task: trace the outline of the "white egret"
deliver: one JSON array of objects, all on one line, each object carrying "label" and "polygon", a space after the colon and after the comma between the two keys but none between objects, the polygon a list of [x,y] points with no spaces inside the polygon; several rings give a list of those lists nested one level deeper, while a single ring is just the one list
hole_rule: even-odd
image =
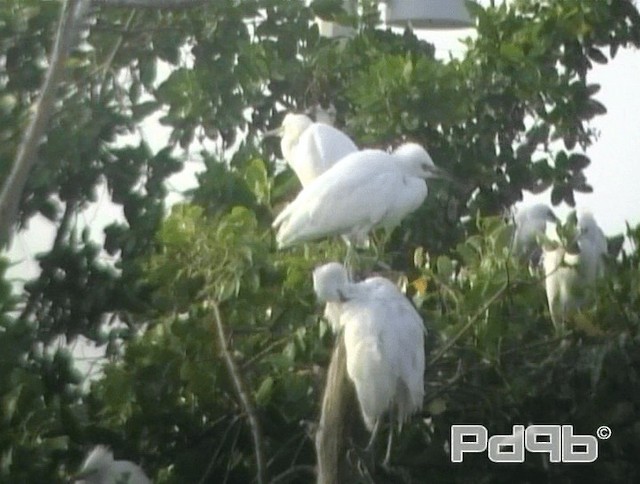
[{"label": "white egret", "polygon": [[530,261],[533,266],[539,265],[542,250],[537,239],[538,235],[544,235],[546,231],[547,222],[557,222],[558,220],[551,208],[544,204],[535,204],[518,210],[514,218],[515,230],[513,241],[513,250],[515,254],[525,260]]},{"label": "white egret", "polygon": [[348,154],[358,150],[357,146],[346,134],[330,125],[320,122],[313,122],[308,116],[301,114],[288,113],[284,118],[280,127],[264,135],[281,135],[281,149],[284,159],[297,175],[303,187],[307,185],[339,160]]},{"label": "white egret", "polygon": [[[380,277],[372,277],[357,283],[349,282],[347,270],[340,264],[333,262],[316,268],[313,273],[314,289],[319,300],[326,303],[325,315],[335,332],[343,331],[346,351],[347,374],[354,384],[362,416],[367,429],[372,432],[372,443],[381,418],[385,412],[393,413],[400,425],[411,415],[421,409],[423,403],[425,362],[423,321],[413,306],[390,280]],[[385,461],[390,460],[391,432]]]},{"label": "white egret", "polygon": [[443,175],[424,148],[416,143],[407,143],[399,147],[391,154],[378,150],[362,150],[346,156],[303,189],[299,194],[276,218],[272,226],[278,230],[276,239],[280,248],[333,235],[342,235],[351,240],[363,241],[373,228],[381,226],[389,233],[402,219],[415,210],[422,204],[428,193],[425,179]]},{"label": "white egret", "polygon": [[564,324],[574,311],[580,308],[585,302],[584,291],[594,286],[597,279],[604,274],[604,262],[603,257],[607,251],[607,242],[604,234],[596,222],[592,214],[588,212],[582,212],[578,217],[578,233],[576,241],[578,252],[574,253],[567,252],[566,248],[561,246],[551,250],[545,250],[543,254],[543,264],[545,272],[545,286],[551,317],[555,327],[559,330],[563,328]]},{"label": "white egret", "polygon": [[97,445],[89,454],[85,460],[79,473],[74,476],[74,482],[78,484],[82,483],[87,484],[151,484],[151,481],[139,466],[129,461],[114,460],[112,452],[105,446]]}]

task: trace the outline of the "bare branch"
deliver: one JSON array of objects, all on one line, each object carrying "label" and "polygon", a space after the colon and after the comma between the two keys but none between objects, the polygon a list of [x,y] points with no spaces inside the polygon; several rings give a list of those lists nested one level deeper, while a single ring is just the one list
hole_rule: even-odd
[{"label": "bare branch", "polygon": [[211,0],[92,0],[93,6],[118,7],[164,9],[182,9],[191,8],[207,4]]},{"label": "bare branch", "polygon": [[214,325],[221,352],[238,398],[248,420],[252,435],[256,460],[257,473],[256,480],[258,484],[263,484],[265,481],[265,463],[260,426],[252,403],[250,399],[240,372],[229,349],[220,313],[219,308],[216,302],[212,301],[211,304],[213,308],[214,320]]},{"label": "bare branch", "polygon": [[67,0],[62,8],[54,45],[45,79],[37,102],[33,110],[33,115],[20,143],[11,171],[5,181],[0,194],[0,246],[7,246],[10,242],[12,229],[17,220],[19,205],[28,177],[37,160],[37,151],[53,109],[56,93],[56,88],[63,78],[65,62],[77,38],[89,5],[89,0]]}]

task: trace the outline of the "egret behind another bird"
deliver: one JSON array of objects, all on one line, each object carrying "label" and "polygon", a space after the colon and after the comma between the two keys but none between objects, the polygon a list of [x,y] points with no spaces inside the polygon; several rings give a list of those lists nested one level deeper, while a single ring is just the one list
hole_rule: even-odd
[{"label": "egret behind another bird", "polygon": [[388,233],[405,217],[421,205],[428,194],[426,178],[443,176],[443,172],[437,168],[424,148],[416,143],[406,143],[390,154],[379,150],[362,150],[346,156],[303,189],[299,194],[276,218],[272,226],[278,230],[276,240],[281,248],[334,235],[347,236],[350,240],[363,241],[374,227],[383,226]]},{"label": "egret behind another bird", "polygon": [[73,479],[76,484],[119,484],[123,483],[132,484],[151,484],[151,480],[147,477],[141,468],[135,464],[129,461],[114,460],[112,452],[105,446],[97,445],[89,454],[85,460],[79,473],[75,475]]},{"label": "egret behind another bird", "polygon": [[580,293],[594,286],[598,278],[604,275],[604,261],[603,257],[607,252],[607,239],[590,212],[582,212],[578,217],[578,233],[576,241],[579,252],[575,254],[567,252],[566,248],[561,246],[551,250],[545,250],[543,254],[543,264],[545,272],[545,287],[552,321],[557,330],[562,330],[567,320],[575,310],[579,309],[585,302],[585,295]]},{"label": "egret behind another bird", "polygon": [[[399,424],[421,409],[424,396],[424,376],[425,364],[424,341],[424,325],[422,319],[413,306],[390,280],[380,277],[372,277],[357,283],[350,282],[345,268],[339,263],[329,263],[315,269],[313,273],[314,289],[319,300],[326,303],[325,314],[335,332],[344,331],[348,377],[354,384],[364,423],[374,439],[381,417],[388,411],[394,414]],[[385,462],[389,461],[390,439]]]},{"label": "egret behind another bird", "polygon": [[358,150],[354,142],[343,132],[325,123],[313,122],[308,116],[301,114],[288,113],[284,118],[280,127],[264,135],[281,135],[281,149],[283,157],[288,164],[295,172],[303,187],[307,185],[343,157]]},{"label": "egret behind another bird", "polygon": [[529,261],[534,266],[538,266],[542,254],[542,250],[536,236],[545,234],[546,228],[548,222],[557,222],[558,220],[553,211],[545,204],[536,204],[534,205],[520,208],[517,212],[514,218],[515,230],[513,241],[513,251],[517,256]]}]

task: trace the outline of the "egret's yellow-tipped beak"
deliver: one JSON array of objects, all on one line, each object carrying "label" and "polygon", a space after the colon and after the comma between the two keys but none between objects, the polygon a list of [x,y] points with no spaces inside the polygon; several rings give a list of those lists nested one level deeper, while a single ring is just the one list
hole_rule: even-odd
[{"label": "egret's yellow-tipped beak", "polygon": [[263,138],[272,137],[281,137],[284,131],[283,125],[276,128],[265,132],[264,132],[262,136]]},{"label": "egret's yellow-tipped beak", "polygon": [[441,168],[436,166],[433,166],[429,168],[429,173],[430,177],[434,178],[438,178],[446,180],[453,182],[457,182],[457,181],[450,173],[445,170]]}]

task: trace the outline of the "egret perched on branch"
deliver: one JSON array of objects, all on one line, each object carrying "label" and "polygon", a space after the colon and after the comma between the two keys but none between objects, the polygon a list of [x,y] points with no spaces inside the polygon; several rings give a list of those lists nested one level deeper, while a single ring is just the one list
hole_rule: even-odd
[{"label": "egret perched on branch", "polygon": [[513,242],[513,248],[514,252],[517,256],[529,261],[534,266],[538,265],[542,254],[542,250],[537,239],[537,235],[544,235],[546,231],[547,222],[557,222],[558,220],[551,208],[544,204],[536,204],[531,206],[520,208],[514,217],[515,231]]},{"label": "egret perched on branch", "polygon": [[288,113],[284,118],[280,127],[272,131],[265,133],[265,136],[274,135],[281,135],[281,149],[284,159],[295,172],[304,188],[312,181],[343,157],[358,150],[354,142],[345,134],[339,130],[327,124],[319,122],[313,122],[308,116],[301,114]]},{"label": "egret perched on branch", "polygon": [[363,241],[374,227],[382,226],[389,233],[402,219],[415,210],[422,204],[428,193],[425,178],[445,176],[434,164],[430,156],[422,146],[414,143],[407,143],[399,147],[391,154],[378,150],[361,150],[346,156],[303,189],[299,194],[277,217],[272,226],[278,230],[276,238],[280,248],[333,235],[342,235],[351,240]]},{"label": "egret perched on branch", "polygon": [[[354,384],[362,416],[367,429],[372,432],[371,445],[377,432],[380,420],[385,412],[391,412],[400,424],[422,407],[424,392],[425,355],[424,350],[424,323],[413,306],[390,280],[380,277],[372,277],[357,283],[350,282],[345,268],[340,264],[333,262],[316,268],[313,273],[314,289],[319,300],[326,303],[325,315],[335,332],[344,332],[348,376]],[[391,432],[385,461],[389,460],[391,441]]]},{"label": "egret perched on branch", "polygon": [[595,285],[596,280],[604,274],[604,262],[603,257],[607,252],[607,240],[591,213],[585,211],[578,216],[577,225],[578,232],[576,242],[578,253],[567,252],[567,248],[561,246],[551,250],[544,250],[543,257],[543,264],[545,272],[545,286],[551,317],[556,329],[561,329],[571,313],[579,308],[585,302],[584,291]]},{"label": "egret perched on branch", "polygon": [[105,446],[97,445],[89,454],[84,462],[80,472],[74,476],[75,483],[94,484],[119,484],[123,483],[132,484],[151,484],[151,480],[147,477],[141,468],[135,464],[129,461],[114,460],[112,452]]}]

